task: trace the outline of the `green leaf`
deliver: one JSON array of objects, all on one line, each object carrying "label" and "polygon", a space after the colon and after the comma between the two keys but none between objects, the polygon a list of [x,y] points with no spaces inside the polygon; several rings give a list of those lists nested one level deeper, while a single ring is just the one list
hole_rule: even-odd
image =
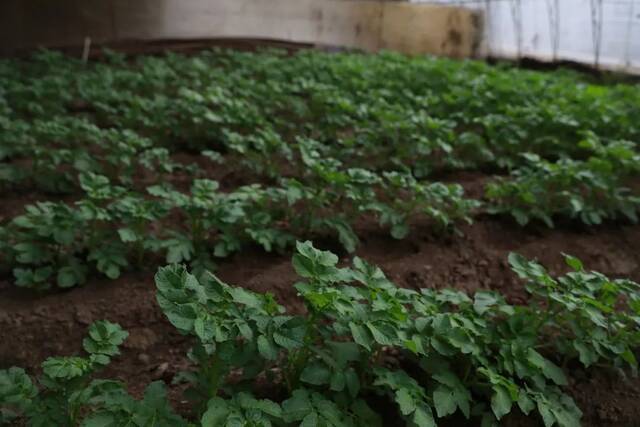
[{"label": "green leaf", "polygon": [[438,386],[433,393],[433,400],[437,415],[440,418],[450,415],[456,412],[457,406],[454,391],[444,386]]},{"label": "green leaf", "polygon": [[207,409],[204,413],[201,418],[201,423],[202,427],[214,427],[221,426],[225,425],[225,421],[230,413],[229,405],[227,403],[224,399],[217,397],[213,397],[207,404]]},{"label": "green leaf", "polygon": [[357,236],[348,222],[340,218],[333,218],[324,222],[329,226],[337,231],[340,242],[349,253],[353,253],[358,245],[359,244],[359,240]]},{"label": "green leaf", "polygon": [[535,404],[534,402],[525,392],[521,391],[519,394],[517,403],[521,411],[526,415],[527,415],[535,408]]},{"label": "green leaf", "polygon": [[339,271],[335,266],[338,261],[338,257],[332,253],[327,251],[322,251],[315,249],[309,241],[302,243],[297,241],[296,246],[298,253],[294,254],[292,258],[292,264],[297,274],[304,278],[333,282],[340,278]]},{"label": "green leaf", "polygon": [[403,388],[398,390],[395,395],[395,399],[399,406],[400,410],[403,415],[408,415],[414,412],[417,408],[417,404],[414,399],[410,392],[407,389]]},{"label": "green leaf", "polygon": [[474,296],[474,310],[480,315],[482,315],[488,311],[492,306],[496,305],[499,301],[498,297],[494,293],[485,291],[478,291]]},{"label": "green leaf", "polygon": [[132,229],[128,228],[119,228],[118,231],[119,236],[122,242],[127,243],[131,242],[135,242],[139,239],[138,238],[136,234]]},{"label": "green leaf", "polygon": [[566,264],[574,270],[577,271],[583,271],[584,269],[582,262],[577,258],[567,254],[562,253],[565,259]]},{"label": "green leaf", "polygon": [[332,371],[330,379],[330,390],[341,392],[345,388],[346,384],[346,376],[344,372],[340,371]]},{"label": "green leaf", "polygon": [[59,287],[63,288],[67,288],[82,284],[86,281],[87,268],[78,261],[76,260],[72,260],[69,265],[63,267],[58,270],[57,279],[57,283]]},{"label": "green leaf", "polygon": [[376,342],[382,345],[389,346],[394,344],[394,337],[390,336],[393,331],[385,330],[379,328],[371,322],[367,322],[366,325],[373,337]]},{"label": "green leaf", "polygon": [[49,377],[56,380],[69,380],[83,376],[91,371],[91,365],[88,359],[77,357],[52,357],[45,360],[42,364],[43,373]]},{"label": "green leaf", "polygon": [[499,385],[493,387],[494,393],[491,398],[491,407],[493,412],[495,416],[498,420],[511,411],[512,401],[509,392],[505,387]]},{"label": "green leaf", "polygon": [[112,413],[98,413],[90,415],[82,421],[82,427],[113,427],[118,425],[118,420],[116,415]]},{"label": "green leaf", "polygon": [[545,427],[551,427],[556,423],[556,418],[552,411],[550,406],[545,402],[539,399],[537,403],[538,410],[543,420]]},{"label": "green leaf", "polygon": [[[19,412],[24,412],[29,409],[33,400],[37,398],[39,391],[35,384],[22,368],[12,367],[6,370],[0,370],[0,402],[4,402],[0,406],[0,422],[6,419],[2,417],[5,415],[4,408],[12,406]],[[7,413],[7,418],[11,417]]]},{"label": "green leaf", "polygon": [[178,263],[191,260],[191,259],[195,252],[195,248],[192,241],[185,237],[177,238],[170,239],[164,242],[164,246],[167,248],[166,261],[169,263]]},{"label": "green leaf", "polygon": [[321,385],[328,384],[330,379],[331,373],[328,367],[322,364],[315,363],[306,366],[301,373],[300,380],[307,383],[315,385]]},{"label": "green leaf", "polygon": [[99,354],[109,356],[113,356],[119,354],[118,346],[122,344],[129,334],[125,331],[117,324],[106,321],[95,321],[90,327],[88,333],[88,337],[83,340],[83,347],[88,353],[95,354]]},{"label": "green leaf", "polygon": [[353,338],[355,342],[370,351],[371,340],[370,335],[365,327],[361,325],[356,324],[353,322],[349,322],[349,327]]},{"label": "green leaf", "polygon": [[422,427],[437,427],[430,407],[426,405],[421,405],[416,408],[412,420],[417,426]]},{"label": "green leaf", "polygon": [[261,356],[268,360],[275,360],[278,355],[278,348],[273,344],[271,340],[264,335],[260,335],[257,339],[257,344],[258,350]]},{"label": "green leaf", "polygon": [[242,288],[237,287],[235,288],[231,288],[229,291],[233,298],[234,302],[253,308],[261,308],[263,304],[263,301],[260,295]]},{"label": "green leaf", "polygon": [[273,339],[275,343],[284,348],[288,350],[292,350],[303,347],[303,343],[296,338],[298,337],[283,335],[285,334],[276,331],[273,335]]},{"label": "green leaf", "polygon": [[392,225],[390,232],[391,236],[396,239],[404,239],[409,233],[410,229],[408,225],[406,223],[402,222],[403,223],[397,223]]},{"label": "green leaf", "polygon": [[309,394],[306,390],[298,389],[299,390],[294,390],[291,397],[282,403],[283,416],[284,422],[294,422],[303,420],[309,413],[313,412],[313,407],[309,398]]},{"label": "green leaf", "polygon": [[357,418],[360,423],[359,425],[371,427],[382,427],[382,420],[379,414],[369,407],[365,401],[361,399],[357,399],[351,406],[351,411],[355,414]]},{"label": "green leaf", "polygon": [[586,367],[588,367],[593,364],[596,363],[599,357],[596,351],[590,346],[582,342],[578,341],[574,341],[573,346],[578,351],[579,357],[580,362]]},{"label": "green leaf", "polygon": [[557,366],[534,350],[529,348],[527,355],[527,360],[535,366],[541,369],[544,376],[550,379],[559,385],[567,385],[567,380],[562,369]]},{"label": "green leaf", "polygon": [[311,412],[305,416],[299,426],[300,427],[315,427],[319,426],[319,422],[318,415],[316,412]]},{"label": "green leaf", "polygon": [[360,380],[357,373],[354,368],[348,368],[345,373],[345,378],[347,389],[351,397],[354,397],[358,396],[360,389]]}]

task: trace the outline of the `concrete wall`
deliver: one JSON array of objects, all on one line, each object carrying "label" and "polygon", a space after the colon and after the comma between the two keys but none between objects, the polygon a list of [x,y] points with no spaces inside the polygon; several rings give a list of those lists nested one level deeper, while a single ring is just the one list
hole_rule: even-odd
[{"label": "concrete wall", "polygon": [[56,47],[81,46],[86,36],[95,44],[129,41],[176,40],[226,38],[255,38],[357,48],[369,51],[392,49],[411,54],[426,53],[459,57],[475,56],[481,33],[477,12],[455,7],[372,1],[326,0],[52,0],[1,0],[0,5],[0,53],[7,54],[40,46]]}]

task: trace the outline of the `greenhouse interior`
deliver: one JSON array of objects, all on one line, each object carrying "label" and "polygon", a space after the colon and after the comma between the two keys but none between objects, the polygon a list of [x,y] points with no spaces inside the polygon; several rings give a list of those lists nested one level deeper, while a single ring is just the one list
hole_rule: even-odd
[{"label": "greenhouse interior", "polygon": [[0,425],[46,427],[454,427],[627,427],[640,426],[640,223],[640,0],[118,0],[88,1],[3,0],[0,9]]}]

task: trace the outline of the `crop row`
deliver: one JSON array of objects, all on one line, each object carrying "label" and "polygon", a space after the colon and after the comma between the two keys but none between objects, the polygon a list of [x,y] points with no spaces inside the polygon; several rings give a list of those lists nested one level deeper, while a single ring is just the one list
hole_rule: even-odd
[{"label": "crop row", "polygon": [[521,164],[520,152],[531,152],[549,159],[582,155],[577,144],[587,130],[607,140],[637,140],[640,134],[636,118],[640,91],[632,85],[603,86],[591,84],[578,75],[566,73],[540,73],[486,65],[479,62],[406,57],[399,55],[328,54],[310,51],[289,55],[275,51],[248,54],[229,51],[212,51],[189,57],[170,54],[163,57],[141,57],[132,62],[112,53],[105,62],[86,65],[51,52],[42,52],[27,62],[4,60],[0,69],[4,115],[11,122],[46,120],[71,113],[88,117],[101,127],[133,130],[161,144],[179,144],[200,149],[213,149],[212,144],[231,145],[236,136],[254,135],[267,150],[269,144],[259,140],[261,133],[274,134],[289,142],[292,136],[310,137],[328,145],[337,157],[363,161],[374,158],[384,170],[407,162],[415,173],[425,174],[443,168],[492,166],[506,168]]},{"label": "crop row", "polygon": [[[359,242],[353,226],[370,218],[389,229],[393,238],[404,238],[415,217],[427,217],[439,231],[451,230],[459,220],[469,221],[480,203],[466,197],[458,184],[425,183],[406,173],[392,171],[379,174],[366,169],[346,167],[336,159],[325,155],[316,140],[298,140],[301,176],[278,179],[278,185],[245,185],[228,192],[220,191],[218,182],[206,179],[194,179],[189,194],[179,191],[167,183],[150,185],[141,192],[122,185],[113,184],[108,177],[90,172],[81,173],[77,181],[84,194],[72,205],[62,202],[42,202],[27,206],[24,214],[17,216],[0,229],[0,252],[3,268],[12,268],[18,286],[45,288],[55,282],[63,288],[85,283],[90,265],[113,280],[132,264],[141,266],[150,254],[163,253],[166,262],[187,262],[198,271],[214,268],[214,259],[235,253],[248,244],[257,243],[268,251],[286,249],[297,239],[328,234],[336,236],[347,251],[353,252]],[[513,179],[501,179],[488,184],[485,211],[496,214],[511,213],[522,225],[536,217],[551,226],[553,216],[577,217],[589,225],[623,215],[635,222],[640,199],[623,185],[638,171],[640,163],[632,145],[624,142],[603,145],[596,137],[584,141],[595,154],[583,161],[566,159],[551,163],[531,154],[527,156],[528,165],[513,172]],[[131,183],[121,177],[120,182]]]},{"label": "crop row", "polygon": [[[469,220],[480,204],[465,197],[459,185],[426,182],[456,168],[507,173],[487,183],[482,212],[512,215],[521,225],[537,219],[552,227],[557,218],[575,218],[589,225],[619,219],[636,222],[640,201],[634,180],[640,168],[637,115],[640,91],[630,85],[600,86],[568,73],[537,73],[477,63],[405,57],[387,53],[378,55],[268,52],[249,54],[226,51],[205,52],[191,57],[170,54],[133,60],[108,52],[104,62],[84,64],[45,50],[29,60],[0,60],[0,185],[6,192],[34,188],[48,193],[65,194],[75,203],[47,202],[27,206],[24,213],[0,223],[0,270],[12,269],[18,285],[41,288],[54,283],[67,288],[84,282],[93,268],[113,279],[125,268],[143,264],[146,257],[159,255],[169,262],[188,262],[197,272],[213,268],[215,258],[229,255],[254,242],[269,250],[282,250],[298,239],[327,234],[337,236],[346,250],[353,251],[359,242],[354,226],[373,218],[397,238],[405,237],[415,216],[427,217],[440,229],[451,229],[458,220]],[[211,169],[232,165],[250,184],[223,191],[208,176]],[[179,174],[193,183],[189,194],[167,185]],[[188,165],[176,159],[187,150],[199,164]]]},{"label": "crop row", "polygon": [[[602,219],[618,217],[621,213],[631,220],[636,221],[637,199],[627,186],[640,167],[639,156],[634,143],[623,141],[604,142],[593,133],[585,133],[577,146],[583,153],[582,159],[561,158],[555,161],[546,160],[533,153],[520,154],[523,164],[512,172],[511,179],[502,179],[490,184],[487,190],[487,199],[496,206],[489,210],[495,213],[511,212],[523,225],[531,218],[541,219],[551,226],[553,215],[578,217],[587,224],[600,223]],[[186,165],[172,160],[168,149],[154,146],[150,140],[129,131],[103,130],[83,120],[61,119],[48,122],[36,122],[31,134],[23,132],[23,143],[8,145],[2,152],[6,158],[27,158],[29,162],[0,163],[0,181],[10,188],[22,181],[32,180],[40,189],[59,192],[72,190],[80,184],[75,178],[76,173],[96,173],[105,175],[113,181],[126,186],[139,186],[137,178],[143,171],[153,175],[154,182],[161,182],[173,173],[184,170],[192,174],[204,173],[195,165]],[[259,139],[249,136],[236,135],[229,147],[241,156],[236,159],[259,175],[267,170],[274,180],[286,172],[305,179],[311,174],[323,175],[325,181],[330,181],[332,172],[317,170],[349,166],[356,153],[344,153],[340,161],[327,146],[311,139],[297,138],[293,143],[286,143],[275,134],[263,134]],[[225,160],[214,151],[204,151],[203,155],[217,163]],[[295,163],[284,163],[275,159],[273,153],[286,153],[284,160]],[[412,154],[413,158],[420,158],[418,144]],[[410,171],[401,168],[404,175]]]},{"label": "crop row", "polygon": [[122,270],[131,265],[142,266],[150,254],[161,252],[168,263],[187,262],[197,271],[214,268],[214,257],[226,257],[250,243],[258,244],[268,251],[286,249],[298,238],[313,235],[332,234],[337,236],[347,251],[352,252],[359,242],[352,226],[366,218],[374,218],[398,239],[408,234],[410,221],[416,216],[428,217],[436,227],[444,231],[453,228],[455,221],[470,220],[471,211],[478,203],[464,198],[462,188],[457,184],[421,183],[409,175],[392,172],[381,175],[359,169],[340,170],[317,160],[315,168],[310,169],[315,180],[282,179],[280,185],[266,187],[255,184],[243,186],[226,193],[219,190],[218,182],[205,179],[195,179],[189,193],[182,193],[167,183],[148,186],[143,194],[111,183],[107,177],[90,173],[81,174],[79,180],[85,196],[71,204],[60,202],[41,202],[25,207],[25,213],[14,218],[0,230],[0,253],[5,269],[12,266],[17,286],[43,289],[55,282],[59,287],[70,287],[85,283],[90,265],[111,279],[118,278]]},{"label": "crop row", "polygon": [[[99,173],[122,185],[133,185],[141,169],[152,172],[159,183],[170,173],[189,167],[171,160],[174,153],[190,149],[216,160],[239,162],[254,174],[271,180],[304,174],[307,165],[298,155],[310,146],[324,158],[336,159],[346,168],[368,169],[377,173],[406,172],[420,179],[454,169],[510,171],[514,178],[489,191],[488,198],[497,202],[496,212],[512,212],[521,224],[528,220],[522,213],[549,223],[555,214],[575,216],[590,224],[623,214],[634,219],[635,198],[627,192],[629,168],[619,173],[616,159],[611,170],[596,167],[588,158],[601,157],[599,147],[612,152],[624,144],[628,163],[637,161],[636,144],[640,131],[636,122],[640,92],[632,85],[600,86],[572,73],[538,73],[477,63],[407,57],[391,54],[370,55],[306,52],[290,55],[275,51],[249,54],[227,51],[204,52],[191,57],[169,54],[163,57],[142,57],[130,62],[118,54],[108,53],[104,62],[85,64],[45,50],[27,61],[7,60],[0,61],[0,129],[0,184],[14,189],[16,183],[30,181],[45,191],[68,192],[78,188],[77,173]],[[575,187],[558,181],[557,176],[595,174],[595,178],[578,179],[581,190],[568,197],[559,194]],[[609,198],[605,212],[596,212],[587,205],[599,198]],[[529,185],[543,190],[526,192]]]},{"label": "crop row", "polygon": [[[170,322],[183,334],[193,337],[195,344],[189,353],[194,368],[175,377],[190,385],[184,396],[192,402],[192,413],[183,415],[203,426],[382,426],[384,417],[403,418],[410,425],[429,427],[452,415],[483,421],[482,426],[491,426],[513,411],[541,418],[545,426],[578,427],[582,413],[565,390],[569,362],[588,369],[594,365],[614,367],[635,374],[637,363],[633,350],[640,344],[640,286],[628,280],[611,280],[601,274],[585,270],[578,259],[565,256],[572,272],[555,279],[540,265],[515,254],[508,256],[513,271],[526,281],[530,297],[526,306],[510,306],[498,293],[481,291],[470,297],[461,291],[424,289],[417,291],[395,287],[378,268],[354,257],[353,267],[338,267],[337,255],[314,248],[310,242],[298,243],[292,262],[300,280],[295,286],[306,307],[306,315],[289,314],[270,294],[257,294],[240,287],[228,286],[210,273],[197,278],[180,265],[161,267],[156,275],[157,302]],[[171,411],[162,382],[150,383],[142,400],[134,400],[120,381],[94,379],[94,374],[109,363],[128,334],[117,325],[104,320],[94,323],[82,344],[87,356],[52,357],[42,363],[42,374],[36,381],[18,367],[0,372],[0,422],[26,417],[33,426],[196,425]],[[281,391],[264,400],[254,384],[266,381]],[[397,404],[391,413],[378,413],[380,398]]]}]

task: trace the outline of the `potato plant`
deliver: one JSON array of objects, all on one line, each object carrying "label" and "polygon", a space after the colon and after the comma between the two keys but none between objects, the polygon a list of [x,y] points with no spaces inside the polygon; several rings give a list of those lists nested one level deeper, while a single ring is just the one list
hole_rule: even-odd
[{"label": "potato plant", "polygon": [[[546,426],[578,426],[581,412],[562,388],[568,383],[562,366],[569,360],[579,360],[586,368],[597,362],[635,372],[637,364],[632,350],[638,343],[638,284],[625,280],[611,280],[598,273],[586,272],[578,260],[567,256],[567,262],[575,271],[556,279],[548,275],[542,266],[514,254],[509,258],[514,271],[529,282],[530,304],[526,306],[509,306],[499,294],[483,291],[472,297],[458,291],[408,290],[395,287],[377,268],[356,257],[351,268],[338,268],[336,255],[317,250],[308,242],[298,244],[292,263],[301,280],[295,285],[308,312],[304,317],[290,315],[271,297],[228,286],[212,275],[198,280],[179,265],[161,268],[156,277],[159,304],[173,325],[183,332],[197,337],[197,343],[190,355],[198,368],[183,377],[193,385],[189,395],[204,414],[202,420],[251,419],[238,400],[248,399],[244,393],[261,376],[281,372],[280,380],[290,397],[281,403],[251,400],[244,408],[257,408],[250,414],[267,426],[275,422],[330,425],[382,425],[380,416],[367,404],[367,396],[381,393],[397,403],[399,414],[411,424],[428,427],[457,412],[468,418],[481,418],[484,425],[492,425],[516,408],[527,414],[536,413]],[[621,300],[629,301],[626,312],[614,309]],[[243,373],[226,384],[224,378],[232,371]],[[554,343],[554,352],[549,352],[549,342]],[[399,354],[390,366],[392,354]]]},{"label": "potato plant", "polygon": [[93,375],[109,364],[112,358],[119,355],[119,347],[129,334],[122,330],[119,325],[105,321],[98,321],[89,326],[88,335],[83,341],[83,347],[87,356],[50,357],[42,363],[42,374],[35,380],[22,369],[14,367],[0,372],[0,422],[7,423],[26,418],[31,426],[48,426],[75,427],[81,425],[87,427],[126,425],[165,425],[186,426],[187,422],[172,412],[167,401],[164,384],[160,382],[151,383],[146,389],[142,400],[136,401],[127,392],[124,384],[115,380],[94,379]]},{"label": "potato plant", "polygon": [[[24,417],[34,425],[96,426],[101,425],[165,425],[346,426],[383,425],[384,418],[371,403],[371,396],[383,397],[396,404],[397,415],[409,425],[433,426],[455,414],[490,427],[515,410],[540,419],[545,426],[580,426],[581,411],[566,392],[568,362],[577,362],[587,369],[597,364],[636,374],[637,362],[633,351],[640,343],[640,285],[625,279],[610,279],[599,273],[585,270],[578,258],[564,257],[572,272],[554,278],[539,264],[514,253],[508,257],[512,270],[525,281],[530,297],[526,306],[511,306],[496,292],[480,291],[472,296],[453,290],[413,290],[396,287],[380,269],[356,257],[350,267],[339,267],[337,255],[316,249],[310,242],[299,243],[291,262],[300,279],[295,286],[306,308],[306,315],[289,314],[270,294],[260,294],[226,284],[210,273],[197,278],[177,263],[159,269],[156,275],[157,301],[167,318],[180,332],[195,338],[189,355],[194,367],[178,377],[190,385],[185,396],[194,403],[189,422],[172,413],[160,382],[149,385],[142,401],[133,400],[118,382],[92,379],[92,374],[118,354],[118,347],[128,335],[116,325],[105,321],[92,324],[83,346],[89,357],[49,358],[43,364],[43,373],[36,384],[20,367],[0,371],[0,413],[4,421]],[[276,401],[255,395],[255,383],[262,378],[282,388],[284,399]]]},{"label": "potato plant", "polygon": [[583,141],[581,145],[594,151],[594,155],[585,160],[561,159],[555,162],[549,162],[532,153],[523,155],[527,160],[527,165],[514,171],[511,179],[501,179],[489,184],[486,189],[486,196],[489,200],[489,213],[510,213],[520,225],[525,225],[533,219],[541,220],[550,227],[554,226],[553,216],[576,218],[588,225],[601,224],[604,220],[624,218],[635,223],[639,220],[637,214],[640,204],[640,198],[626,185],[640,169],[640,156],[636,153],[634,144],[622,141],[604,145],[597,139],[591,138]]},{"label": "potato plant", "polygon": [[115,184],[106,176],[91,172],[81,173],[77,179],[85,196],[72,204],[47,202],[26,206],[26,213],[13,219],[5,229],[6,239],[0,262],[8,267],[15,261],[20,266],[13,269],[17,286],[45,289],[55,282],[60,287],[70,287],[84,283],[89,272],[88,263],[112,280],[118,278],[122,271],[132,266],[141,268],[148,254],[162,252],[168,263],[187,262],[199,273],[215,268],[215,258],[223,258],[239,251],[248,244],[257,243],[267,251],[285,251],[297,239],[326,234],[336,236],[348,252],[354,252],[359,240],[352,226],[367,214],[374,214],[396,239],[405,237],[414,218],[422,216],[432,219],[438,229],[450,228],[460,221],[470,221],[471,211],[477,207],[476,201],[465,198],[459,185],[435,183],[424,184],[407,175],[395,173],[381,176],[364,169],[342,169],[336,160],[306,159],[310,172],[301,180],[283,178],[275,186],[246,185],[229,192],[219,191],[219,182],[206,179],[193,179],[189,194],[179,191],[167,183],[146,187],[146,194]]},{"label": "potato plant", "polygon": [[84,220],[78,211],[63,203],[40,202],[34,205],[27,206],[25,213],[14,218],[9,225],[9,239],[12,243],[13,260],[16,264],[13,270],[17,286],[45,289],[49,287],[51,282],[55,282],[60,287],[71,287],[84,283],[86,279],[87,268],[79,258],[80,253],[85,249],[80,232],[83,228]]}]

